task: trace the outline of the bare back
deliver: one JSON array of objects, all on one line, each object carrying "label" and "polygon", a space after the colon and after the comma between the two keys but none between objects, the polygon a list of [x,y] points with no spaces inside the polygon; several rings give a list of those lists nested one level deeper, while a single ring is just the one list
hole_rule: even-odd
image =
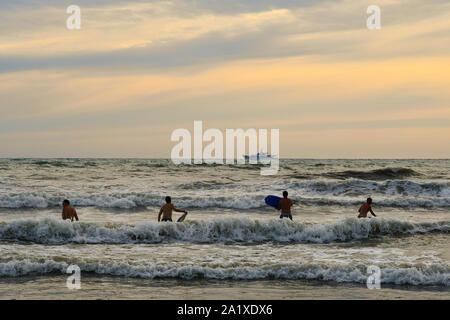
[{"label": "bare back", "polygon": [[69,219],[72,221],[75,219],[77,221],[79,220],[75,208],[74,208],[70,206],[66,206],[64,207],[63,208],[62,215],[62,219],[64,220]]},{"label": "bare back", "polygon": [[281,209],[281,213],[284,214],[291,214],[291,208],[293,204],[293,202],[291,199],[287,198],[283,198],[279,201],[278,205],[278,209]]},{"label": "bare back", "polygon": [[359,215],[358,216],[359,218],[363,218],[367,217],[369,211],[373,216],[376,216],[373,211],[370,204],[366,202],[362,205],[361,206],[358,211],[359,211]]},{"label": "bare back", "polygon": [[162,216],[162,220],[165,221],[172,221],[172,211],[181,212],[187,213],[187,211],[179,209],[176,207],[170,202],[165,204],[161,207],[158,217],[158,221],[161,221],[161,214]]},{"label": "bare back", "polygon": [[171,203],[167,203],[163,205],[160,210],[160,214],[162,211],[162,219],[172,219],[172,213],[174,209],[175,211],[175,206]]}]

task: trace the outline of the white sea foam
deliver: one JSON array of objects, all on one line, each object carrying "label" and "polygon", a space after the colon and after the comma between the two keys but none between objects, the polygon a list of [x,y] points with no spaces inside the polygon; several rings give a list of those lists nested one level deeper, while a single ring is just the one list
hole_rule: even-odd
[{"label": "white sea foam", "polygon": [[309,224],[284,220],[255,220],[243,217],[237,218],[218,218],[198,221],[193,220],[182,223],[167,223],[143,222],[136,225],[116,224],[102,224],[83,222],[72,223],[56,219],[52,216],[37,220],[27,219],[0,223],[0,241],[21,241],[48,244],[79,243],[153,243],[179,241],[202,243],[227,242],[266,242],[270,241],[289,242],[326,243],[340,241],[348,241],[382,236],[411,235],[421,233],[435,232],[446,233],[450,232],[450,221],[413,223],[401,220],[376,218],[366,219],[349,218],[341,222],[325,224]]},{"label": "white sea foam", "polygon": [[[213,208],[248,209],[267,208],[263,198],[272,191],[284,187],[291,190],[291,197],[300,204],[314,206],[328,205],[353,206],[360,204],[366,195],[372,195],[376,206],[423,208],[441,207],[445,208],[450,207],[449,186],[442,184],[434,184],[424,185],[408,182],[386,182],[382,184],[374,182],[372,184],[366,181],[338,182],[317,181],[313,182],[298,182],[287,184],[274,183],[265,190],[252,190],[251,186],[242,186],[236,189],[218,190],[208,190],[209,197],[205,197],[202,191],[197,190],[198,194],[174,193],[177,205],[189,208]],[[149,206],[161,206],[164,197],[147,192],[132,192],[88,193],[74,192],[70,196],[71,204],[81,207],[117,208],[126,209]],[[18,209],[23,208],[35,208],[42,209],[59,206],[65,195],[53,192],[42,192],[38,193],[21,192],[17,193],[0,193],[0,208]]]},{"label": "white sea foam", "polygon": [[[367,279],[366,266],[362,265],[342,265],[301,263],[293,264],[273,263],[269,265],[255,266],[236,265],[232,266],[194,265],[188,263],[178,264],[157,264],[149,262],[148,264],[137,264],[98,261],[88,262],[79,261],[75,263],[81,268],[81,273],[93,273],[101,275],[121,276],[143,278],[165,278],[196,279],[200,278],[213,279],[247,280],[266,279],[310,279],[328,281],[365,283]],[[426,266],[410,264],[399,267],[387,266],[381,266],[381,283],[419,285],[437,285],[450,286],[450,266],[445,263]],[[26,260],[13,260],[0,263],[0,277],[17,277],[29,275],[43,275],[53,273],[65,273],[69,263],[54,260],[36,261]]]},{"label": "white sea foam", "polygon": [[406,180],[390,180],[381,182],[377,181],[370,181],[356,179],[352,179],[341,181],[318,179],[320,180],[297,181],[291,182],[284,187],[293,189],[313,195],[340,195],[369,194],[373,194],[397,196],[410,196],[441,197],[448,195],[450,188],[449,182],[418,182]]}]

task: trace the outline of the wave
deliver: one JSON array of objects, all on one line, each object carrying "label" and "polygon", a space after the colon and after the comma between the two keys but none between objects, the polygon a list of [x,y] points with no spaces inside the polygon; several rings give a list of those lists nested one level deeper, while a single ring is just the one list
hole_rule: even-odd
[{"label": "wave", "polygon": [[[380,207],[402,207],[419,208],[450,207],[450,182],[416,182],[405,180],[386,181],[382,182],[357,180],[333,181],[322,180],[304,181],[278,181],[266,186],[245,185],[238,182],[225,182],[213,180],[206,180],[176,185],[172,195],[180,207],[193,208],[218,208],[241,209],[254,209],[267,208],[264,201],[265,196],[277,190],[289,189],[292,199],[303,205],[323,205],[358,206],[369,194],[374,200],[374,205]],[[118,192],[90,193],[79,191],[72,194],[68,197],[75,206],[90,206],[104,208],[116,208],[127,209],[150,206],[159,206],[163,204],[163,196],[150,192]],[[23,208],[35,208],[42,209],[59,206],[61,201],[68,196],[58,192],[48,191],[44,192],[20,192],[0,193],[0,208],[18,209]],[[209,196],[205,197],[203,192],[210,192]],[[190,191],[195,191],[196,195],[191,195]],[[187,191],[190,196],[183,196]]]},{"label": "wave", "polygon": [[418,197],[423,196],[446,197],[450,197],[450,183],[446,182],[417,182],[406,180],[400,180],[380,182],[351,179],[353,180],[339,181],[316,180],[308,181],[296,181],[283,185],[287,188],[295,190],[298,194],[321,195],[327,195],[342,196],[349,195],[351,196],[368,194],[374,194],[396,196],[413,196]]},{"label": "wave", "polygon": [[[75,195],[69,197],[72,205],[79,207],[89,207],[110,208],[129,209],[150,206],[161,206],[164,202],[164,197],[159,195],[155,195],[144,192],[131,192],[127,193],[119,193],[95,194],[82,197]],[[231,196],[207,197],[203,196],[193,197],[176,197],[176,205],[181,207],[190,208],[219,208],[242,209],[250,209],[266,207],[264,200],[264,195],[245,197]],[[18,209],[23,208],[32,208],[43,209],[51,207],[58,207],[66,196],[62,195],[37,193],[24,193],[20,194],[0,194],[0,208]]]},{"label": "wave", "polygon": [[[381,199],[375,197],[374,206],[376,208],[382,207],[399,208],[420,208],[425,209],[442,208],[446,208],[450,207],[450,198],[422,198],[424,199],[416,198],[404,198],[400,197]],[[356,200],[353,198],[329,197],[316,197],[314,198],[301,198],[296,201],[299,203],[308,206],[338,206],[359,207],[365,199]]]},{"label": "wave", "polygon": [[[102,275],[119,276],[150,279],[161,278],[196,279],[247,280],[270,279],[304,279],[328,281],[365,283],[367,279],[366,266],[361,264],[357,265],[337,265],[302,263],[272,263],[259,266],[238,266],[230,264],[220,265],[193,265],[188,262],[182,265],[173,263],[166,265],[160,263],[132,264],[125,262],[97,261],[70,261],[79,266],[82,273],[91,273]],[[437,285],[450,286],[450,265],[443,263],[430,265],[412,264],[399,266],[380,266],[381,272],[381,285],[388,283],[392,284],[423,285]],[[69,263],[61,261],[55,261],[50,259],[43,261],[32,261],[26,260],[14,260],[0,263],[0,277],[17,277],[29,275],[42,275],[56,273],[66,274]]]},{"label": "wave", "polygon": [[39,167],[49,168],[53,167],[68,168],[79,168],[96,167],[97,165],[98,164],[94,161],[84,160],[62,160],[50,159],[46,160],[32,160],[28,163]]},{"label": "wave", "polygon": [[387,167],[389,168],[377,169],[368,171],[348,170],[340,172],[330,172],[322,174],[323,176],[331,178],[344,179],[353,178],[365,180],[379,180],[398,179],[402,179],[410,177],[420,176],[421,174],[411,169],[407,168],[391,168]]},{"label": "wave", "polygon": [[177,188],[181,189],[192,190],[205,189],[209,190],[227,188],[242,188],[242,185],[236,184],[231,183],[233,182],[224,182],[213,180],[210,180],[206,181],[195,181],[190,183],[186,183],[178,185]]},{"label": "wave", "polygon": [[367,219],[348,218],[341,222],[319,225],[287,221],[278,219],[270,220],[254,220],[247,218],[218,218],[206,220],[193,220],[180,223],[169,223],[143,222],[136,225],[114,224],[101,224],[85,222],[75,223],[59,220],[53,217],[46,217],[39,220],[26,219],[0,223],[0,241],[29,242],[43,244],[65,244],[70,243],[93,244],[125,244],[174,242],[178,241],[200,243],[251,243],[272,242],[319,243],[342,242],[385,236],[411,235],[431,232],[450,233],[450,221],[413,223],[394,219],[381,219],[377,218]]}]

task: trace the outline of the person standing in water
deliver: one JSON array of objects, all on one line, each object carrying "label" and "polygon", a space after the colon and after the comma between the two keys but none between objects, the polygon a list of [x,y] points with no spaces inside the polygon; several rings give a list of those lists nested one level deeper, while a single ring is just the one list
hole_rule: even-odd
[{"label": "person standing in water", "polygon": [[284,218],[288,218],[292,220],[291,210],[292,204],[293,206],[293,201],[286,196],[288,196],[288,192],[287,191],[283,191],[283,199],[282,199],[279,201],[277,209],[282,211],[281,212],[280,219]]},{"label": "person standing in water", "polygon": [[168,196],[165,198],[166,204],[161,207],[158,217],[158,222],[160,222],[161,220],[161,216],[162,214],[162,222],[164,222],[168,221],[172,222],[172,210],[176,211],[177,212],[182,212],[187,214],[187,211],[176,208],[171,202],[171,198],[172,197]]},{"label": "person standing in water", "polygon": [[70,205],[70,201],[66,199],[64,199],[62,204],[63,208],[62,213],[62,218],[63,220],[70,219],[70,221],[74,221],[75,218],[77,222],[78,221],[79,221],[76,210],[71,206]]},{"label": "person standing in water", "polygon": [[369,197],[365,203],[361,205],[361,206],[358,211],[359,213],[358,218],[366,218],[369,211],[375,218],[376,216],[371,207],[372,201],[373,200]]}]

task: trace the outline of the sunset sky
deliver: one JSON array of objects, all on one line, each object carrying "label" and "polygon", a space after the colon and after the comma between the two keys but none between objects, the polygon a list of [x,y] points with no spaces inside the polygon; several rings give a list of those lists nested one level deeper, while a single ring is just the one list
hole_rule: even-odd
[{"label": "sunset sky", "polygon": [[[203,120],[205,128],[280,128],[280,157],[288,158],[450,158],[450,0],[374,0],[366,1],[240,0],[130,1],[100,0],[0,1],[0,157],[128,157],[168,158],[175,143],[170,141],[171,132],[179,127],[193,130],[193,120]],[[367,7],[373,4],[381,7],[381,30],[367,30]],[[81,7],[81,30],[68,30],[66,8],[73,4]]]}]

